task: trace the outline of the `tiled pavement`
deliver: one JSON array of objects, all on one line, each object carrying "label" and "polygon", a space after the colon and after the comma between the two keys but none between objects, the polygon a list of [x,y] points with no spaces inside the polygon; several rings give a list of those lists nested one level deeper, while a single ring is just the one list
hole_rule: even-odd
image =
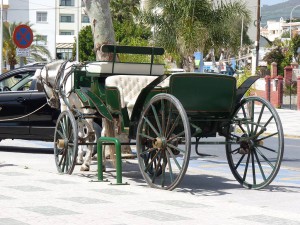
[{"label": "tiled pavement", "polygon": [[[113,185],[103,182],[90,182],[96,179],[96,166],[94,161],[91,172],[80,173],[77,168],[73,175],[61,175],[34,167],[27,169],[23,166],[4,163],[0,164],[0,225],[25,225],[70,224],[74,225],[81,224],[110,224],[114,225],[149,224],[243,224],[300,224],[299,204],[300,196],[300,182],[281,180],[281,176],[285,178],[284,169],[274,183],[266,189],[259,191],[248,190],[241,187],[232,177],[226,163],[221,163],[200,159],[191,161],[188,172],[179,188],[171,192],[153,189],[147,186],[141,176],[135,160],[127,160],[123,162],[124,174],[123,181],[130,185]],[[111,167],[106,175],[109,180],[114,183],[114,171]],[[53,161],[52,155],[46,155],[44,161],[47,157]],[[299,177],[300,171],[295,171],[294,175]]]},{"label": "tiled pavement", "polygon": [[[275,180],[268,188],[258,191],[248,190],[241,187],[233,178],[226,162],[214,161],[214,159],[201,159],[191,160],[187,174],[179,188],[171,192],[153,189],[148,187],[143,180],[135,160],[127,160],[122,163],[124,172],[123,181],[130,185],[112,185],[108,183],[90,182],[96,179],[96,166],[94,161],[90,172],[80,173],[77,167],[73,176],[56,174],[55,168],[51,168],[46,164],[54,164],[53,155],[32,155],[41,163],[37,166],[26,166],[26,159],[12,160],[0,152],[0,225],[62,225],[67,224],[78,225],[87,224],[91,225],[106,224],[116,225],[147,224],[228,224],[232,225],[237,224],[285,224],[300,225],[299,203],[300,199],[300,169],[293,170],[282,168]],[[300,115],[299,111],[284,110],[278,109],[283,124],[285,135],[300,137]],[[114,184],[115,170],[109,169],[105,176]],[[39,143],[34,147],[44,147]]]}]

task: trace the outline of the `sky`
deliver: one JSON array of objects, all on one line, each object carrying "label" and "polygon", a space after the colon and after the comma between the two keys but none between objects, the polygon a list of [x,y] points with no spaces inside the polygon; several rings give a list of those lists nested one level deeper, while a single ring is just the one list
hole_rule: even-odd
[{"label": "sky", "polygon": [[261,5],[272,5],[280,3],[287,1],[288,0],[261,0]]}]

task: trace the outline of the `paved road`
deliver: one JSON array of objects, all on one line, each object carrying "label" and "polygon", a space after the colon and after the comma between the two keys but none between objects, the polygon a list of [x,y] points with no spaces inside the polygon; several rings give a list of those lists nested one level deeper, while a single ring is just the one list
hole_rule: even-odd
[{"label": "paved road", "polygon": [[[76,166],[74,174],[70,176],[57,174],[52,154],[28,154],[21,152],[0,152],[0,215],[0,225],[25,225],[70,224],[75,225],[80,224],[109,224],[113,225],[152,224],[233,224],[300,224],[299,204],[300,200],[300,171],[282,168],[276,180],[268,188],[258,191],[244,189],[234,180],[229,170],[227,163],[219,160],[202,158],[192,159],[186,176],[179,188],[171,192],[153,189],[148,187],[142,178],[135,160],[123,160],[123,166],[124,174],[123,181],[131,184],[122,186],[89,181],[96,179],[96,162],[93,162],[90,172],[81,173]],[[114,184],[115,170],[110,166],[105,176]],[[52,147],[35,142],[35,148],[47,151]],[[21,146],[28,147],[32,144],[22,142]]]}]

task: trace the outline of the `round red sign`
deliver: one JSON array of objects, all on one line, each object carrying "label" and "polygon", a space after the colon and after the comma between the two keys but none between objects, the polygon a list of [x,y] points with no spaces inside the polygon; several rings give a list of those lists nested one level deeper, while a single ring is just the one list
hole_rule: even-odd
[{"label": "round red sign", "polygon": [[20,25],[16,27],[13,34],[13,38],[14,42],[18,48],[28,48],[31,44],[33,40],[33,33],[30,27],[26,25]]}]

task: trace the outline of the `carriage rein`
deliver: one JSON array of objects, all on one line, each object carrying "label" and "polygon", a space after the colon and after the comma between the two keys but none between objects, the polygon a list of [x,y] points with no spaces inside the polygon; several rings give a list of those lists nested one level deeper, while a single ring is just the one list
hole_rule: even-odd
[{"label": "carriage rein", "polygon": [[40,107],[33,111],[25,115],[18,117],[7,119],[1,119],[0,122],[11,121],[21,119],[31,115],[38,111],[48,104],[49,103],[46,103],[44,104]]},{"label": "carriage rein", "polygon": [[[55,81],[53,87],[49,81],[48,67],[46,66],[44,67],[46,71],[46,78],[43,78],[40,72],[40,79],[43,85],[42,86],[47,98],[47,101],[50,106],[58,109],[60,100],[59,99],[59,93],[65,103],[69,108],[70,109],[74,110],[79,117],[83,114],[78,110],[76,109],[70,105],[67,99],[69,93],[65,93],[63,90],[63,87],[65,84],[70,75],[74,72],[75,68],[76,67],[71,68],[67,73],[63,79],[64,71],[69,68],[73,66],[71,66],[67,68],[65,68],[67,64],[70,61],[64,61],[61,65],[56,76]],[[44,86],[45,85],[51,89],[52,89],[53,96],[51,98],[47,93]],[[53,100],[54,102],[56,104],[53,104]]]}]

